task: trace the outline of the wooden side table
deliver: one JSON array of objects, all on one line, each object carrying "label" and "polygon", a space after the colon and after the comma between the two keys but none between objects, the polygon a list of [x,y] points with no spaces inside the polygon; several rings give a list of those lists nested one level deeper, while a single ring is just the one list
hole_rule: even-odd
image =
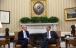
[{"label": "wooden side table", "polygon": [[3,44],[4,48],[5,48],[6,40],[0,40],[0,48]]},{"label": "wooden side table", "polygon": [[68,48],[68,44],[73,44],[71,45],[76,46],[76,39],[65,38],[65,42],[66,48]]},{"label": "wooden side table", "polygon": [[10,38],[14,38],[14,36],[0,36],[0,38],[5,38],[5,40],[0,40],[1,41],[2,41],[1,45],[4,45],[5,48],[5,44],[8,44],[8,48],[10,48]]}]

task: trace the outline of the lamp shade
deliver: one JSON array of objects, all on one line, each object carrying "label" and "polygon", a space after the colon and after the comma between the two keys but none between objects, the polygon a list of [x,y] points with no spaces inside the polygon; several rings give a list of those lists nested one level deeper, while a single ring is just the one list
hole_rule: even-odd
[{"label": "lamp shade", "polygon": [[0,20],[0,28],[2,28],[2,25]]},{"label": "lamp shade", "polygon": [[75,26],[76,28],[76,23]]}]

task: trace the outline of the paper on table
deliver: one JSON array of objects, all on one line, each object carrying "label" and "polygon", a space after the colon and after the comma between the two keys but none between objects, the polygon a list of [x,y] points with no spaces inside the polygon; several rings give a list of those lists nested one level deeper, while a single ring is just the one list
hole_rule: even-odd
[{"label": "paper on table", "polygon": [[0,40],[5,40],[5,38],[0,38]]}]

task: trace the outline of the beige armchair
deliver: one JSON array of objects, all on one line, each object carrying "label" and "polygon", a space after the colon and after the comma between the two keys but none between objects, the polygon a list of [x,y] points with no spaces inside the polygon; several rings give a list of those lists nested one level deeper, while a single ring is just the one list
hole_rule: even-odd
[{"label": "beige armchair", "polygon": [[50,43],[49,48],[59,48],[60,47],[61,39],[61,31],[55,31],[60,38],[58,39],[57,40],[57,44],[51,44]]}]

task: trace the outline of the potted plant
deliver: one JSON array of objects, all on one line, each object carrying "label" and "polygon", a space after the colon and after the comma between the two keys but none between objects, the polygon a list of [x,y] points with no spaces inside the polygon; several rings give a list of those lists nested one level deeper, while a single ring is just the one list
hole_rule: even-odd
[{"label": "potted plant", "polygon": [[47,20],[52,23],[55,23],[59,21],[59,18],[58,18],[54,16],[51,17]]},{"label": "potted plant", "polygon": [[31,21],[32,23],[36,23],[40,21],[38,17],[31,17]]},{"label": "potted plant", "polygon": [[30,21],[30,18],[26,17],[22,17],[20,20],[21,23],[26,23]]},{"label": "potted plant", "polygon": [[48,18],[46,17],[40,17],[39,19],[41,23],[47,23],[48,22]]}]

